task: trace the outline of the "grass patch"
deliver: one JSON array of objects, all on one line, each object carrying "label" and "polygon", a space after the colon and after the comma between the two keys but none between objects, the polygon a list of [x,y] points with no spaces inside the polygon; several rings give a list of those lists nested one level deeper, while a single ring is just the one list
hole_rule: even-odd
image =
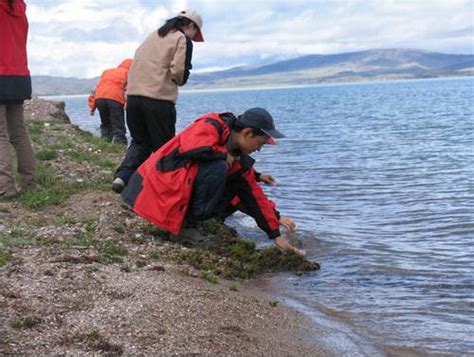
[{"label": "grass patch", "polygon": [[218,284],[219,282],[219,278],[215,275],[214,274],[205,272],[205,273],[202,274],[202,279],[207,281],[213,284]]},{"label": "grass patch", "polygon": [[0,247],[4,247],[8,248],[26,246],[35,244],[36,240],[32,237],[32,233],[20,227],[16,227],[14,228],[0,233]]},{"label": "grass patch", "polygon": [[70,150],[66,152],[66,156],[76,161],[81,162],[88,162],[105,169],[112,170],[116,169],[117,164],[103,157],[103,155],[99,155],[95,153],[91,152],[77,151]]},{"label": "grass patch", "polygon": [[67,225],[74,224],[78,222],[75,218],[70,217],[66,217],[62,214],[58,215],[53,219],[53,224],[57,226],[62,226]]},{"label": "grass patch", "polygon": [[154,252],[150,253],[150,257],[155,260],[160,260],[162,257],[162,255],[160,251],[152,251]]},{"label": "grass patch", "polygon": [[30,316],[28,316],[24,318],[21,318],[10,323],[10,327],[14,328],[15,329],[19,329],[32,328],[41,323],[43,321],[39,318]]},{"label": "grass patch", "polygon": [[41,209],[47,206],[58,205],[64,202],[71,194],[70,190],[52,189],[44,189],[46,190],[33,191],[23,194],[18,197],[18,202],[22,203],[25,206],[30,209]]},{"label": "grass patch", "polygon": [[40,140],[41,134],[43,134],[44,130],[44,124],[42,121],[38,120],[30,120],[28,123],[28,131],[31,138],[34,142],[39,142]]},{"label": "grass patch", "polygon": [[44,161],[48,161],[56,159],[58,157],[58,153],[55,149],[51,148],[47,148],[47,149],[40,150],[36,152],[36,155],[35,155],[38,160]]},{"label": "grass patch", "polygon": [[93,330],[85,336],[87,337],[87,338],[91,340],[97,340],[102,337],[99,331],[97,330]]},{"label": "grass patch", "polygon": [[120,224],[121,225],[117,225],[113,226],[113,230],[118,233],[122,234],[125,233],[125,229],[124,225]]},{"label": "grass patch", "polygon": [[0,213],[9,213],[10,211],[6,206],[2,205],[0,205]]},{"label": "grass patch", "polygon": [[84,141],[94,146],[99,150],[102,152],[107,153],[125,153],[126,149],[125,149],[124,145],[115,143],[110,143],[100,138],[94,136],[90,133],[89,132],[81,131],[80,134]]},{"label": "grass patch", "polygon": [[37,167],[37,179],[39,188],[36,190],[24,192],[18,195],[15,199],[29,209],[42,209],[49,206],[62,204],[65,201],[72,195],[87,190],[108,190],[109,181],[108,178],[103,178],[96,180],[84,182],[73,182],[63,181],[52,167],[46,164],[40,162]]},{"label": "grass patch", "polygon": [[52,188],[56,186],[59,182],[60,180],[55,169],[48,164],[40,163],[38,163],[37,168],[37,173],[36,171],[38,185],[42,188]]},{"label": "grass patch", "polygon": [[102,258],[105,262],[112,263],[122,263],[124,256],[128,255],[128,250],[124,247],[116,240],[108,240],[101,244],[99,248],[100,253]]},{"label": "grass patch", "polygon": [[11,259],[12,261],[13,256],[11,252],[7,250],[1,249],[0,252],[0,268],[1,268],[6,265]]}]

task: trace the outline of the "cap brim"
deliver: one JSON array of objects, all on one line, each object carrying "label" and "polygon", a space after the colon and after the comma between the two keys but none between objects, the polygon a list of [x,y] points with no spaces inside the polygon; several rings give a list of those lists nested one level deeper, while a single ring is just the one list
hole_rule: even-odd
[{"label": "cap brim", "polygon": [[202,34],[200,30],[198,29],[197,33],[196,34],[193,39],[193,41],[198,42],[204,42],[204,39]]},{"label": "cap brim", "polygon": [[270,130],[259,129],[261,130],[267,135],[271,136],[271,137],[276,139],[280,138],[284,138],[285,136],[277,130],[276,129]]}]

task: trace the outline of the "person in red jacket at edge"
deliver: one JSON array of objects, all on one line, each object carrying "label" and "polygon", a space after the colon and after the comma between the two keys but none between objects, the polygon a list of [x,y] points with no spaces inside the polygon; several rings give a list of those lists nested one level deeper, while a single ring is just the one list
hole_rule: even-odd
[{"label": "person in red jacket at edge", "polygon": [[258,182],[274,183],[270,175],[263,176],[253,169],[254,160],[249,155],[253,152],[258,151],[266,144],[275,144],[274,138],[285,137],[275,128],[272,116],[264,108],[253,108],[236,117],[231,113],[209,113],[199,118],[154,153],[135,171],[126,187],[121,194],[124,201],[133,207],[134,212],[161,228],[175,235],[180,233],[184,222],[189,225],[212,218],[223,220],[238,210],[253,217],[257,224],[280,249],[304,255],[304,251],[293,246],[281,235],[280,226],[291,232],[297,227],[291,218],[280,215],[274,203],[267,198]]},{"label": "person in red jacket at edge", "polygon": [[105,70],[102,74],[94,92],[89,96],[88,103],[92,116],[97,108],[99,111],[101,123],[100,127],[101,133],[101,137],[107,141],[127,145],[124,111],[124,107],[126,103],[125,95],[127,82],[128,72],[133,61],[132,59],[125,59],[118,67]]},{"label": "person in red jacket at edge", "polygon": [[10,143],[16,151],[17,168],[20,178],[20,186],[22,191],[36,188],[37,183],[36,176],[36,163],[34,154],[25,124],[23,108],[23,100],[31,98],[32,90],[30,74],[27,63],[27,49],[28,21],[26,15],[26,4],[21,0],[0,0],[0,197],[14,196],[17,192],[12,171],[12,157],[10,149]]}]

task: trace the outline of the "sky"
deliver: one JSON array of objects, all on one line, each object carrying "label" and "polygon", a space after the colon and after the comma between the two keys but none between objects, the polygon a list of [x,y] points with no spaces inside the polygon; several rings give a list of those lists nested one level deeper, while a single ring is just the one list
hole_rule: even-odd
[{"label": "sky", "polygon": [[196,1],[178,0],[26,0],[28,18],[30,23],[28,46],[29,66],[32,74],[83,78],[98,77],[104,69],[117,66],[124,58],[133,58],[134,52],[146,36],[183,9],[195,9],[202,17],[205,42],[194,44],[193,61],[193,73],[217,70],[244,65],[253,65],[287,59],[309,54],[328,54],[357,51],[378,48],[408,48],[447,53],[464,54],[474,54],[474,0],[341,0],[309,1],[287,0],[221,0],[217,1],[205,0]]}]

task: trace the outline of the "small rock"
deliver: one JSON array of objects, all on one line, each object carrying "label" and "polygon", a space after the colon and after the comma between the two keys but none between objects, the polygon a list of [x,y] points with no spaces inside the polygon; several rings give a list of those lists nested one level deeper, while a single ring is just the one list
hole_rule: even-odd
[{"label": "small rock", "polygon": [[150,265],[150,269],[149,267],[148,270],[157,271],[165,271],[165,268],[164,267],[160,265],[155,264],[151,266]]},{"label": "small rock", "polygon": [[108,224],[109,224],[109,219],[107,215],[105,214],[101,214],[99,218],[99,226],[104,226]]}]

